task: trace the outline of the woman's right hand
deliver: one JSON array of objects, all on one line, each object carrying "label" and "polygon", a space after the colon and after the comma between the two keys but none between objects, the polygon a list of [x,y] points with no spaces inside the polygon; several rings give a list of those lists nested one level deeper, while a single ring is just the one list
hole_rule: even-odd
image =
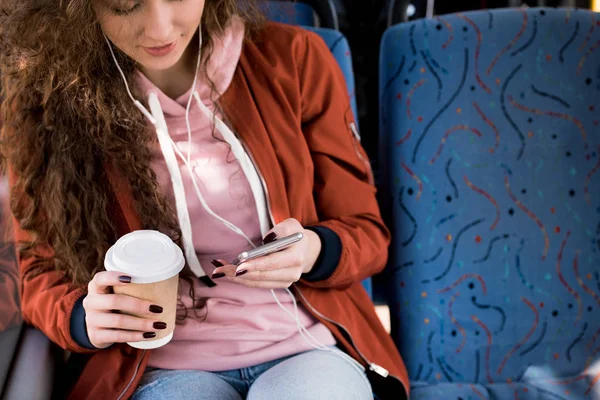
[{"label": "woman's right hand", "polygon": [[[112,290],[112,286],[125,286],[131,282],[131,278],[118,272],[103,271],[96,274],[88,286],[88,293],[83,301],[83,306],[86,312],[86,323],[88,336],[92,345],[99,349],[104,349],[115,343],[134,342],[150,339],[156,337],[156,331],[166,329],[166,323],[157,319],[163,311],[162,307],[145,300],[122,294],[115,294]],[[140,315],[145,317],[138,317],[126,314]]]}]

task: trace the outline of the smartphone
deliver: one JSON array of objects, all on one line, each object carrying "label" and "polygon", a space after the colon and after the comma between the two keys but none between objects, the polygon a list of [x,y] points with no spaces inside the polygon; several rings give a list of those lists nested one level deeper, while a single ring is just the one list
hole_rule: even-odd
[{"label": "smartphone", "polygon": [[244,252],[240,253],[236,259],[232,263],[232,265],[237,266],[245,262],[277,252],[283,250],[300,241],[303,237],[303,233],[299,232],[289,236],[278,239],[272,242]]}]

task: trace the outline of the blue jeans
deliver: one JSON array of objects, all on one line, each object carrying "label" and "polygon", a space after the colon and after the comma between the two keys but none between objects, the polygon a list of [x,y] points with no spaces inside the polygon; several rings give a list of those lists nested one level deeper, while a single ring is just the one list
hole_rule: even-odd
[{"label": "blue jeans", "polygon": [[209,372],[193,370],[170,370],[154,369],[146,372],[132,399],[137,400],[181,400],[185,399],[204,400],[264,400],[268,399],[305,400],[321,399],[336,400],[372,400],[373,396],[371,387],[365,375],[337,355],[321,350],[315,350],[243,369],[219,372]]}]

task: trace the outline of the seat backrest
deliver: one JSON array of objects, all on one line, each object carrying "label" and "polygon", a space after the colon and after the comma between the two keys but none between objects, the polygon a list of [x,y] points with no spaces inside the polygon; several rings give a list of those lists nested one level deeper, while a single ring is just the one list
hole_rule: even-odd
[{"label": "seat backrest", "polygon": [[272,21],[294,25],[317,26],[318,22],[318,19],[314,8],[307,4],[299,2],[273,1],[265,1],[261,3],[263,12],[268,20]]},{"label": "seat backrest", "polygon": [[600,356],[600,108],[600,15],[585,11],[542,9],[506,9],[473,12],[397,25],[388,30],[382,39],[380,71],[382,169],[385,173],[384,202],[391,208],[394,233],[387,275],[387,293],[392,311],[393,335],[407,363],[413,381],[513,382],[521,377],[528,365],[544,365],[563,377],[580,373],[593,359]]},{"label": "seat backrest", "polygon": [[339,24],[336,6],[334,0],[263,0],[262,5],[269,20],[296,25],[302,25],[327,28],[339,30]]}]

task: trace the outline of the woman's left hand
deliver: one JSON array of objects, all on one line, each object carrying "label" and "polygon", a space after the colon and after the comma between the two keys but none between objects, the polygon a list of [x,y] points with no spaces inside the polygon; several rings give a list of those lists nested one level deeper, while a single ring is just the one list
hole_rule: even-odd
[{"label": "woman's left hand", "polygon": [[300,279],[302,275],[311,271],[321,252],[321,240],[315,232],[304,229],[296,219],[287,219],[274,227],[265,238],[269,242],[299,232],[304,234],[303,239],[284,250],[240,264],[237,268],[232,265],[224,265],[227,261],[214,259],[213,264],[218,267],[213,272],[212,279],[226,278],[234,282],[253,288],[276,289],[287,288]]}]

